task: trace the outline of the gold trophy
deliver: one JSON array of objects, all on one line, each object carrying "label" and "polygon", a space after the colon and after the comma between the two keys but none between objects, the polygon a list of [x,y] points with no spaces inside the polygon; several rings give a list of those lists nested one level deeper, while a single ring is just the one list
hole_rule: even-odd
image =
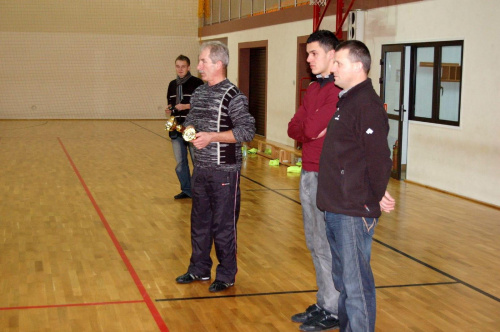
[{"label": "gold trophy", "polygon": [[175,126],[175,130],[182,134],[186,128],[182,125],[179,124]]},{"label": "gold trophy", "polygon": [[176,129],[177,123],[175,116],[171,116],[167,122],[166,122],[165,126],[165,130],[168,131],[174,131]]},{"label": "gold trophy", "polygon": [[196,138],[195,136],[196,132],[194,128],[190,128],[187,130],[185,129],[187,128],[182,125],[177,123],[175,116],[171,116],[165,125],[165,130],[168,131],[176,131],[182,134],[185,141],[190,141]]},{"label": "gold trophy", "polygon": [[182,134],[185,141],[190,141],[196,138],[196,132],[194,128],[193,127],[189,127],[188,129],[184,128],[183,133],[184,134]]}]

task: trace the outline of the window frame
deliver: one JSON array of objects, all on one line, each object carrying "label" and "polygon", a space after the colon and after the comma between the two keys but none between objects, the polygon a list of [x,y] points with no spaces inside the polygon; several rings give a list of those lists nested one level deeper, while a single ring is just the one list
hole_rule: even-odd
[{"label": "window frame", "polygon": [[[409,120],[430,123],[460,127],[462,89],[463,73],[464,40],[454,40],[450,41],[441,41],[420,43],[406,44],[411,46],[411,70],[410,75],[411,79],[410,94]],[[456,83],[459,84],[458,114],[457,121],[439,119],[440,105],[441,100],[440,96],[442,59],[442,48],[447,46],[461,46],[460,64],[460,81]],[[428,48],[433,46],[434,50],[434,64],[438,65],[433,67],[432,107],[431,118],[420,117],[415,115],[416,92],[417,70],[419,65],[417,62],[417,52],[418,48]]]}]

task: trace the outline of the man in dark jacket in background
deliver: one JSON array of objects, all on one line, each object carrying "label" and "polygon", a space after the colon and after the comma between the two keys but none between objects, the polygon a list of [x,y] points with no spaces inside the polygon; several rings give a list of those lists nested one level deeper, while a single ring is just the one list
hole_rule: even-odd
[{"label": "man in dark jacket in background", "polygon": [[[190,98],[195,89],[199,86],[204,84],[202,80],[191,75],[190,70],[190,59],[184,55],[180,55],[176,58],[175,63],[177,78],[169,83],[167,94],[168,108],[165,110],[167,117],[174,116],[178,125],[182,125],[190,109]],[[181,186],[181,192],[173,197],[176,199],[191,198],[191,177],[188,160],[188,150],[193,162],[194,153],[192,144],[184,140],[181,133],[175,130],[173,130],[168,133],[172,143],[172,147],[176,161],[176,165],[175,170]]]},{"label": "man in dark jacket in background", "polygon": [[324,144],[320,159],[317,200],[318,208],[325,212],[327,236],[331,247],[333,263],[333,279],[335,286],[340,292],[338,307],[338,314],[341,331],[372,332],[375,328],[376,306],[375,285],[370,263],[372,236],[382,210],[388,212],[393,209],[394,201],[386,191],[392,165],[387,139],[389,129],[387,116],[380,98],[376,93],[368,76],[371,60],[368,48],[361,41],[351,40],[340,44],[336,47],[333,68],[335,84],[343,89],[339,96],[336,112],[328,125]]}]

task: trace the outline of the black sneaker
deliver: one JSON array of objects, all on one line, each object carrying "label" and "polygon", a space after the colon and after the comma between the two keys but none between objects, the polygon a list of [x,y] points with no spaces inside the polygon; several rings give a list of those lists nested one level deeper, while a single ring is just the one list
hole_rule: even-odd
[{"label": "black sneaker", "polygon": [[174,196],[174,199],[183,199],[190,198],[192,197],[187,194],[183,192],[180,193]]},{"label": "black sneaker", "polygon": [[235,284],[233,283],[226,283],[219,280],[216,280],[210,285],[209,290],[211,292],[217,292],[225,290],[228,288],[233,286]]},{"label": "black sneaker", "polygon": [[300,325],[299,329],[302,331],[328,331],[335,330],[339,329],[339,322],[337,318],[335,318],[333,314],[329,313],[322,309],[321,312],[301,325]]},{"label": "black sneaker", "polygon": [[322,310],[317,304],[313,304],[307,308],[305,312],[299,313],[292,316],[291,318],[292,322],[303,323],[309,320],[319,314]]},{"label": "black sneaker", "polygon": [[206,281],[210,279],[210,276],[204,277],[200,277],[192,274],[188,272],[176,278],[176,282],[181,284],[185,284],[190,283],[194,281]]}]

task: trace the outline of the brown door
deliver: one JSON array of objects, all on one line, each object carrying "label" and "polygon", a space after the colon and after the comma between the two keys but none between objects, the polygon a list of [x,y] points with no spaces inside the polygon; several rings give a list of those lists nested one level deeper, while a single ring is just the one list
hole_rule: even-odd
[{"label": "brown door", "polygon": [[262,136],[266,137],[267,105],[267,41],[258,41],[239,44],[238,78],[238,85],[241,91],[248,97],[249,103],[249,110],[256,121],[256,134]]}]

